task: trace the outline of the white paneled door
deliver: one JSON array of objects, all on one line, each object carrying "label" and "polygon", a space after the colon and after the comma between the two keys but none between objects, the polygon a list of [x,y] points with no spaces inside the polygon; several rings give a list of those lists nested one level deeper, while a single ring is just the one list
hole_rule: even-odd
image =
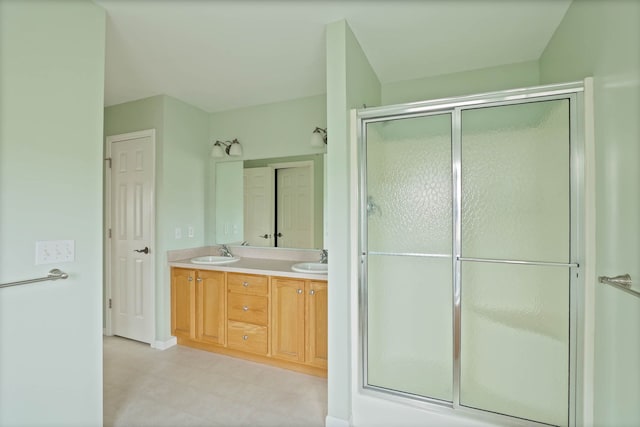
[{"label": "white paneled door", "polygon": [[108,138],[111,162],[110,198],[111,240],[110,275],[111,284],[110,307],[112,334],[152,344],[154,337],[154,294],[153,290],[154,278],[153,260],[154,256],[153,236],[154,228],[154,160],[155,131],[143,131]]}]

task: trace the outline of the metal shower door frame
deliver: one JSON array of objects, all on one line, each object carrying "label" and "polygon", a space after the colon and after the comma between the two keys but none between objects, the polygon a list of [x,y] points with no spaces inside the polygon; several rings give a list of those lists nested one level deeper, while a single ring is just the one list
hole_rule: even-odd
[{"label": "metal shower door frame", "polygon": [[[548,425],[530,420],[463,406],[460,402],[461,300],[461,261],[475,261],[564,267],[570,270],[569,293],[569,395],[567,401],[569,415],[568,426],[578,425],[577,414],[581,412],[578,395],[582,389],[581,378],[577,373],[582,369],[582,358],[578,353],[583,337],[582,326],[583,316],[579,316],[579,309],[584,299],[584,275],[580,267],[580,260],[584,260],[584,165],[585,153],[582,117],[584,83],[576,82],[503,91],[428,101],[362,109],[357,111],[356,129],[358,141],[359,187],[359,251],[360,256],[359,293],[359,388],[361,392],[392,400],[407,401],[437,412],[463,416],[508,425]],[[367,180],[366,145],[368,124],[393,120],[421,117],[441,114],[451,114],[452,180],[453,204],[452,208],[453,274],[453,346],[452,350],[453,366],[453,394],[451,402],[384,388],[368,384],[368,334],[368,303]],[[461,174],[461,148],[462,144],[461,117],[464,110],[523,104],[550,100],[569,99],[570,199],[570,262],[565,264],[516,260],[484,260],[461,257],[461,209],[462,203]]]}]

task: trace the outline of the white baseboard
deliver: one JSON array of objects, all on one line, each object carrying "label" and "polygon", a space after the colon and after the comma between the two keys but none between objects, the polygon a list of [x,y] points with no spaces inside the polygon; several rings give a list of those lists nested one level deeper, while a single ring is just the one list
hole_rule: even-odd
[{"label": "white baseboard", "polygon": [[334,417],[327,415],[325,419],[325,427],[350,427],[350,424],[348,420],[346,420]]},{"label": "white baseboard", "polygon": [[155,349],[161,350],[165,350],[173,346],[177,345],[177,338],[172,336],[171,338],[165,341],[156,341],[151,343],[151,347]]}]

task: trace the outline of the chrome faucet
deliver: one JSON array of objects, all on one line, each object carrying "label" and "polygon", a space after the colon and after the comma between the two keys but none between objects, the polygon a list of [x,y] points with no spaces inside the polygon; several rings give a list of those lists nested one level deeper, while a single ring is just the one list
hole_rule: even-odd
[{"label": "chrome faucet", "polygon": [[324,250],[321,250],[321,255],[320,262],[324,264],[327,264],[328,262],[328,252],[326,249],[322,249]]},{"label": "chrome faucet", "polygon": [[229,248],[224,244],[222,244],[219,250],[221,256],[228,257],[233,257],[233,256]]}]

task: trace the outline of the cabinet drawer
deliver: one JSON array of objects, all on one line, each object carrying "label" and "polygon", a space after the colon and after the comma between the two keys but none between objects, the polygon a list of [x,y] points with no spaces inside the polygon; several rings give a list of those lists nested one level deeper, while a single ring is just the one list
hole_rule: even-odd
[{"label": "cabinet drawer", "polygon": [[267,327],[240,322],[232,321],[228,321],[228,332],[227,337],[228,347],[244,351],[266,355],[268,347],[268,342]]},{"label": "cabinet drawer", "polygon": [[243,294],[229,293],[227,301],[228,319],[233,320],[266,326],[268,322],[268,297],[264,296],[248,295]]},{"label": "cabinet drawer", "polygon": [[228,292],[239,293],[253,295],[268,295],[268,278],[265,276],[254,275],[235,273],[228,273],[227,280],[228,288]]}]

